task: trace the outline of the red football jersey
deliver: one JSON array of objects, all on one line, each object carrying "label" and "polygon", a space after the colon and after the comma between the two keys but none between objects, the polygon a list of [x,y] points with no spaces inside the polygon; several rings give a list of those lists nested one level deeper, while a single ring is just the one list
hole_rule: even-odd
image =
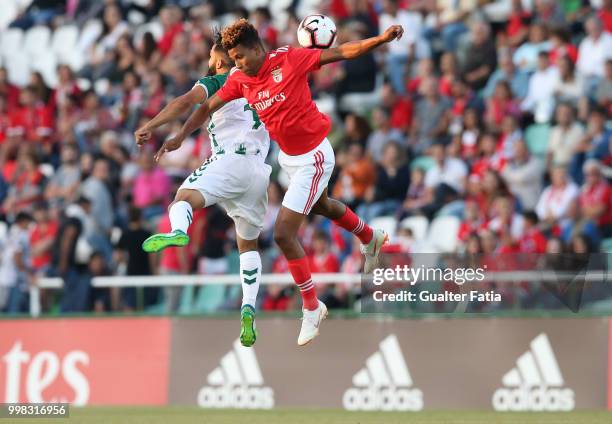
[{"label": "red football jersey", "polygon": [[330,131],[331,125],[329,117],[321,113],[312,99],[308,82],[308,74],[320,68],[321,50],[295,48],[286,46],[267,53],[264,63],[256,76],[251,77],[234,68],[227,79],[225,84],[216,94],[225,102],[244,97],[266,125],[272,139],[278,143],[282,151],[289,155],[300,155],[313,150],[320,144]]}]

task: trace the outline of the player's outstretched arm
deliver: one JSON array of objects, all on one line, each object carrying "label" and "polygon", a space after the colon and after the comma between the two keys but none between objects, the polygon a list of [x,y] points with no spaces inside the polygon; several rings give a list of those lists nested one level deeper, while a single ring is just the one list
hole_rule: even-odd
[{"label": "player's outstretched arm", "polygon": [[159,127],[167,123],[175,120],[182,116],[195,106],[200,103],[206,100],[206,91],[200,87],[196,86],[186,93],[174,99],[170,102],[152,119],[134,133],[135,138],[138,145],[142,146],[151,139],[152,132]]},{"label": "player's outstretched arm", "polygon": [[323,50],[320,57],[320,64],[323,65],[337,61],[354,59],[368,53],[381,45],[392,41],[396,39],[400,39],[404,31],[401,25],[392,25],[384,33],[378,36],[362,40],[348,42],[334,48]]},{"label": "player's outstretched arm", "polygon": [[164,153],[178,149],[182,145],[183,141],[197,129],[203,126],[210,114],[222,107],[226,103],[219,97],[215,94],[192,113],[177,134],[173,137],[165,141],[155,156],[155,160],[158,161]]}]

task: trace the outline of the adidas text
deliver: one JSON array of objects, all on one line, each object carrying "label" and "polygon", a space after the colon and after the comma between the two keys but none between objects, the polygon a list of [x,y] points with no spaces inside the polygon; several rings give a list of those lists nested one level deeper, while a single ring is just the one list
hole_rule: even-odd
[{"label": "adidas text", "polygon": [[263,377],[253,348],[247,348],[241,345],[239,340],[235,340],[232,349],[221,358],[220,365],[211,372],[207,378],[208,385],[201,388],[197,396],[197,402],[200,407],[211,408],[234,408],[257,409],[270,409],[274,407],[274,393],[272,389],[263,385]]},{"label": "adidas text", "polygon": [[545,333],[541,333],[531,341],[530,348],[517,359],[516,366],[504,375],[502,379],[503,387],[496,390],[492,398],[492,405],[495,410],[502,411],[569,411],[575,408],[575,394],[572,389],[564,387],[564,380],[556,358],[549,340]]},{"label": "adidas text", "polygon": [[353,387],[346,390],[343,396],[343,405],[345,409],[356,411],[371,411],[375,410],[392,411],[417,411],[422,410],[424,405],[423,394],[421,390],[413,387],[413,382],[396,336],[391,334],[379,344],[379,350],[369,357],[366,361],[366,366],[357,372],[353,377]]}]

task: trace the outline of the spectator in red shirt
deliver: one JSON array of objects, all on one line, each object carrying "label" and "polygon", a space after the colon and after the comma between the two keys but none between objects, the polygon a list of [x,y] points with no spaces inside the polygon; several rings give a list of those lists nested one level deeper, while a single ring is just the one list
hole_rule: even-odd
[{"label": "spectator in red shirt", "polygon": [[530,13],[523,9],[523,2],[520,0],[512,0],[512,10],[508,18],[505,34],[508,44],[512,47],[516,47],[523,43],[528,36],[529,30]]},{"label": "spectator in red shirt", "polygon": [[33,217],[36,222],[30,234],[31,254],[31,261],[34,272],[40,275],[45,273],[45,272],[51,264],[52,256],[52,250],[59,227],[59,223],[57,219],[52,219],[49,212],[47,203],[40,203],[35,206]]},{"label": "spectator in red shirt", "polygon": [[30,79],[30,86],[34,88],[37,96],[49,109],[53,114],[56,108],[55,99],[55,90],[49,87],[46,83],[42,75],[39,71],[31,72]]},{"label": "spectator in red shirt", "polygon": [[532,211],[523,212],[524,231],[518,242],[519,251],[522,253],[545,253],[547,246],[547,240],[539,229],[538,226],[539,220],[537,214]]},{"label": "spectator in red shirt", "polygon": [[19,101],[20,89],[14,85],[9,82],[7,69],[4,67],[0,67],[0,96],[4,96],[6,98],[9,108],[18,107]]},{"label": "spectator in red shirt", "polygon": [[478,151],[478,140],[482,131],[479,114],[477,110],[473,108],[468,108],[463,112],[461,132],[453,137],[453,142],[458,149],[462,158],[468,162],[474,159]]},{"label": "spectator in red shirt", "polygon": [[37,94],[36,89],[32,86],[28,86],[20,93],[20,107],[16,108],[10,115],[10,131],[16,134],[23,134],[26,141],[37,142],[48,141],[52,139],[54,128],[54,123],[53,114]]},{"label": "spectator in red shirt", "polygon": [[453,52],[445,52],[440,59],[440,68],[441,74],[439,82],[439,90],[441,95],[449,97],[452,95],[452,88],[454,81],[458,79],[458,66],[456,57]]},{"label": "spectator in red shirt", "polygon": [[163,56],[167,55],[172,47],[175,36],[183,31],[182,19],[183,15],[181,10],[178,6],[170,5],[161,9],[159,16],[164,31],[162,36],[158,42],[158,48]]},{"label": "spectator in red shirt", "polygon": [[568,57],[575,65],[578,55],[578,48],[572,44],[570,40],[570,36],[565,28],[558,27],[552,30],[550,34],[551,48],[550,53],[550,63],[557,66],[559,57]]},{"label": "spectator in red shirt", "polygon": [[58,83],[56,88],[54,91],[54,103],[59,108],[63,107],[69,102],[69,98],[76,98],[80,96],[81,91],[78,86],[72,69],[68,65],[62,64],[58,66]]},{"label": "spectator in red shirt", "polygon": [[[435,65],[432,59],[424,58],[419,61],[418,63],[416,76],[409,81],[406,88],[408,93],[414,95],[419,94],[420,90],[421,83],[428,78],[435,75]],[[450,89],[449,92],[450,95]]]},{"label": "spectator in red shirt", "polygon": [[7,132],[10,126],[10,116],[8,111],[8,107],[6,97],[0,94],[0,145],[6,140],[7,136]]},{"label": "spectator in red shirt", "polygon": [[605,29],[608,33],[612,33],[612,0],[604,0],[601,8],[597,13],[602,22]]},{"label": "spectator in red shirt", "polygon": [[258,32],[261,39],[265,44],[267,50],[276,49],[277,45],[278,33],[277,29],[271,24],[272,16],[268,7],[257,7],[251,14],[251,20]]},{"label": "spectator in red shirt", "polygon": [[[335,273],[340,271],[340,264],[339,260],[330,248],[330,240],[326,231],[318,230],[314,233],[312,244],[313,252],[308,258],[311,272],[316,273]],[[343,307],[346,303],[346,288],[338,284],[325,284],[323,288],[318,284],[317,291],[321,293],[320,297],[327,306],[333,308]]]},{"label": "spectator in red shirt", "polygon": [[164,81],[161,72],[153,71],[148,74],[146,79],[147,85],[144,95],[144,108],[142,113],[145,117],[152,118],[164,107],[166,98]]},{"label": "spectator in red shirt", "polygon": [[600,226],[605,236],[609,236],[612,223],[612,191],[609,184],[604,178],[601,172],[601,165],[599,161],[590,158],[583,166],[583,172],[585,177],[585,181],[580,191],[579,200],[583,216],[592,220]]},{"label": "spectator in red shirt", "polygon": [[487,171],[491,170],[499,173],[504,167],[506,163],[506,159],[497,151],[497,140],[494,134],[490,133],[484,133],[480,138],[479,148],[480,152],[480,156],[472,163],[471,173],[478,176],[483,177]]},{"label": "spectator in red shirt", "polygon": [[327,233],[319,229],[314,235],[312,244],[313,252],[309,257],[310,268],[313,273],[331,273],[338,272],[340,268],[340,264],[338,259],[334,253],[330,250],[330,241]]},{"label": "spectator in red shirt", "polygon": [[468,201],[465,203],[464,218],[459,228],[458,239],[463,242],[466,242],[472,235],[477,234],[480,230],[484,228],[484,220],[478,205],[475,201]]},{"label": "spectator in red shirt", "polygon": [[4,202],[4,209],[7,213],[12,215],[22,211],[29,211],[35,203],[43,199],[43,189],[44,177],[38,168],[39,160],[34,152],[23,147],[19,152],[17,163],[16,171],[11,182],[7,197]]},{"label": "spectator in red shirt", "polygon": [[489,130],[494,131],[500,130],[504,118],[509,115],[517,118],[520,114],[520,110],[518,102],[513,97],[510,85],[507,81],[502,80],[497,83],[492,97],[487,100],[486,107],[485,121]]}]

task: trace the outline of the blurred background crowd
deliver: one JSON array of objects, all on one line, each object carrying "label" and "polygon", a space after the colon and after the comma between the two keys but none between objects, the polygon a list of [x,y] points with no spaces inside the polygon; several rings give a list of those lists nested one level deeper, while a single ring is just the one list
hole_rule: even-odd
[{"label": "blurred background crowd", "polygon": [[[211,153],[206,131],[198,132],[179,149],[154,162],[153,151],[182,124],[178,121],[157,132],[149,148],[137,150],[131,133],[162,109],[168,100],[189,90],[196,79],[206,74],[213,29],[245,16],[256,26],[269,49],[295,43],[299,19],[313,12],[328,14],[338,24],[338,43],[376,35],[392,24],[404,25],[404,38],[355,61],[330,64],[312,76],[312,91],[321,110],[333,116],[337,166],[329,187],[332,195],[350,205],[367,221],[392,233],[387,252],[552,253],[584,253],[612,251],[612,126],[612,0],[276,0],[272,1],[124,0],[2,0],[0,12],[0,310],[13,313],[28,312],[28,286],[44,275],[64,278],[64,291],[43,293],[44,311],[218,311],[238,306],[240,286],[188,288],[171,293],[157,288],[92,289],[92,277],[110,275],[228,274],[239,271],[231,220],[218,207],[197,212],[190,230],[191,245],[149,256],[139,246],[150,233],[170,230],[166,209],[182,180]],[[311,216],[301,235],[314,272],[359,272],[363,262],[355,239],[324,220]],[[272,228],[288,181],[276,163],[277,150],[273,148],[268,159],[275,169],[269,191],[269,206],[261,242],[266,272],[287,272],[287,265],[272,241]],[[259,307],[264,310],[298,309],[293,287],[261,286]],[[330,307],[351,307],[352,290],[339,283],[319,288]]]}]

